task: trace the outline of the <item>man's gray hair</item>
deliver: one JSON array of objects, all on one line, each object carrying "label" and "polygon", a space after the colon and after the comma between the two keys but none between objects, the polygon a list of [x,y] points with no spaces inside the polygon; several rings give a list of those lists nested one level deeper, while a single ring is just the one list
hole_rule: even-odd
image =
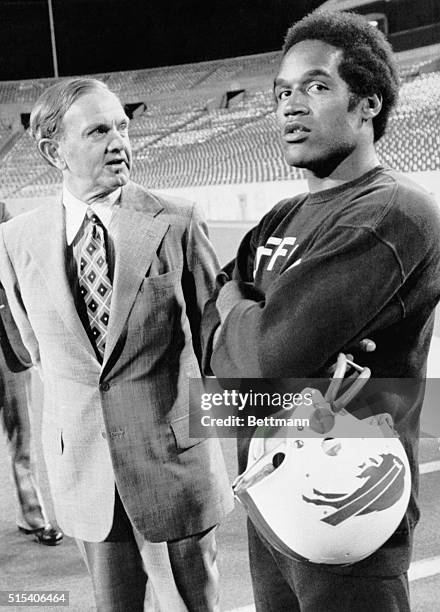
[{"label": "man's gray hair", "polygon": [[97,90],[105,91],[113,93],[104,82],[91,78],[78,78],[66,79],[56,83],[45,90],[37,101],[31,112],[30,121],[30,133],[37,142],[44,138],[52,138],[59,134],[63,118],[68,110],[79,97]]}]

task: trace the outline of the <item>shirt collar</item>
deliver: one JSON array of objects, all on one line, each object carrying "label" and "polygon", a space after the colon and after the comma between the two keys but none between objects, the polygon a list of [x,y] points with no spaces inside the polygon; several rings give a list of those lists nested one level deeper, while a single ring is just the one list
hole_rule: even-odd
[{"label": "shirt collar", "polygon": [[70,192],[64,184],[62,199],[66,214],[66,240],[68,245],[71,245],[79,230],[84,220],[87,210],[90,209],[97,215],[108,232],[111,219],[116,206],[118,206],[121,193],[121,187],[110,194],[104,199],[89,205],[79,199]]}]

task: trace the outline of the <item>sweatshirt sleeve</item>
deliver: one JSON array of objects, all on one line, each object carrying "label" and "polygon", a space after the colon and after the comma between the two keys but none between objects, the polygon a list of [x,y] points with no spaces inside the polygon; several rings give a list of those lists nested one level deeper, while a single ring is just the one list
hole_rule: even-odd
[{"label": "sweatshirt sleeve", "polygon": [[384,240],[371,228],[338,226],[304,256],[299,264],[286,268],[269,288],[264,298],[258,301],[249,298],[245,287],[224,322],[211,359],[211,366],[215,375],[222,378],[233,377],[266,378],[311,376],[325,366],[332,357],[352,340],[391,300],[395,300],[401,316],[404,316],[404,306],[398,292],[404,280],[403,268],[393,245]]},{"label": "sweatshirt sleeve", "polygon": [[200,363],[201,360],[201,350],[200,325],[202,312],[205,304],[214,291],[216,274],[219,268],[218,260],[209,238],[207,225],[198,207],[194,205],[187,233],[187,239],[184,272],[182,278],[182,283],[185,299],[187,313],[191,328],[194,350]]},{"label": "sweatshirt sleeve", "polygon": [[216,331],[220,324],[220,318],[216,306],[216,301],[220,291],[224,284],[233,279],[240,281],[252,282],[252,269],[255,249],[254,245],[255,235],[257,227],[248,232],[242,240],[237,253],[237,257],[231,261],[221,269],[217,276],[215,289],[205,306],[203,313],[201,328],[202,349],[203,353],[202,366],[202,371],[204,375],[212,375],[211,360],[213,349],[213,339]]}]

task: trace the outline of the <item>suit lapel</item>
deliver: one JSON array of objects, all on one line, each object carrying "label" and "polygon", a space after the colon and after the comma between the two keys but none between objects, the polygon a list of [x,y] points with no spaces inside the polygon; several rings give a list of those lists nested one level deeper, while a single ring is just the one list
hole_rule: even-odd
[{"label": "suit lapel", "polygon": [[117,228],[115,235],[115,268],[108,334],[104,358],[104,365],[110,356],[122,332],[140,287],[169,224],[156,216],[163,209],[155,197],[130,182],[122,191],[120,211],[118,211]]},{"label": "suit lapel", "polygon": [[41,209],[41,213],[32,228],[32,239],[28,247],[37,263],[47,285],[52,303],[67,326],[96,359],[95,353],[75,308],[74,301],[67,277],[65,258],[66,245],[64,213],[62,203],[57,203]]}]

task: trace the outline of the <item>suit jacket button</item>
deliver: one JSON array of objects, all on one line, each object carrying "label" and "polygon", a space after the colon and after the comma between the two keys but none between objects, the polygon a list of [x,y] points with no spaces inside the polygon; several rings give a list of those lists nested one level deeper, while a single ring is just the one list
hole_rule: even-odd
[{"label": "suit jacket button", "polygon": [[106,433],[105,431],[101,431],[102,438],[106,439],[107,437]]},{"label": "suit jacket button", "polygon": [[104,382],[100,384],[100,389],[103,391],[108,391],[110,387],[110,384],[108,382]]}]

